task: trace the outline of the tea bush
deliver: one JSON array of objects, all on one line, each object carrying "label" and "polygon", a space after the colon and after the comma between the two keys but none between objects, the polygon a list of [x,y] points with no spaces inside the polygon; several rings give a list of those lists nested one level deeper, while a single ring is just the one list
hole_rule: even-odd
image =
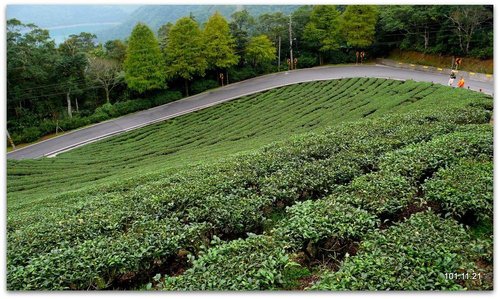
[{"label": "tea bush", "polygon": [[470,256],[467,233],[461,225],[451,219],[444,220],[432,212],[420,212],[412,216],[406,221],[391,227],[384,231],[379,231],[368,237],[362,242],[356,256],[346,258],[337,272],[325,272],[317,283],[310,289],[317,290],[452,290],[463,289],[458,281],[446,278],[445,273],[457,273],[474,270],[474,265],[468,258]]},{"label": "tea bush", "polygon": [[388,217],[395,214],[400,211],[406,206],[412,202],[417,193],[417,188],[406,178],[400,175],[384,172],[375,172],[356,177],[350,184],[338,188],[333,196],[337,198],[337,201],[352,205],[356,207],[362,208],[367,211],[376,215]]},{"label": "tea bush", "polygon": [[460,161],[456,164],[438,171],[435,176],[426,182],[423,186],[425,194],[425,199],[441,203],[444,210],[452,216],[461,217],[468,215],[476,220],[491,220],[493,213],[493,161],[477,161],[464,159]]},{"label": "tea bush", "polygon": [[166,277],[161,289],[168,290],[200,291],[209,290],[264,290],[275,289],[283,285],[283,273],[286,267],[291,264],[288,256],[280,245],[275,243],[271,237],[250,235],[248,238],[235,240],[230,242],[219,244],[201,253],[198,258],[191,258],[192,266],[181,275],[174,277]]},{"label": "tea bush", "polygon": [[8,269],[9,277],[7,288],[12,289],[37,290],[88,289],[95,289],[108,288],[122,276],[129,274],[134,276],[153,265],[153,261],[157,260],[162,261],[174,255],[181,249],[197,243],[200,232],[206,230],[205,225],[181,225],[176,218],[162,221],[151,221],[135,222],[129,229],[127,233],[120,236],[104,236],[86,240],[76,244],[68,242],[62,242],[59,247],[32,258],[26,266],[18,266],[9,262]]},{"label": "tea bush", "polygon": [[461,158],[493,159],[493,145],[491,141],[493,132],[491,126],[487,125],[478,125],[476,126],[470,126],[466,129],[438,137],[424,144],[418,144],[389,153],[382,159],[380,168],[387,172],[398,174],[406,177],[414,182],[423,182],[441,168],[449,166],[455,163]]},{"label": "tea bush", "polygon": [[322,239],[331,238],[342,240],[359,240],[368,231],[372,229],[377,225],[378,219],[374,216],[365,211],[358,208],[331,200],[322,200],[312,201],[308,200],[287,208],[285,218],[279,223],[273,234],[280,240],[286,241],[287,247],[295,251],[301,249],[305,249],[309,242],[316,243]]}]

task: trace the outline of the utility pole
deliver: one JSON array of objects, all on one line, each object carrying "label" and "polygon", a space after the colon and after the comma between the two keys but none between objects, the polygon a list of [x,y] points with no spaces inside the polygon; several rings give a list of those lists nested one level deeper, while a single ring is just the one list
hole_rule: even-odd
[{"label": "utility pole", "polygon": [[278,72],[280,71],[280,67],[281,51],[281,36],[278,36]]},{"label": "utility pole", "polygon": [[289,24],[289,31],[290,49],[290,69],[293,69],[293,53],[292,42],[293,44],[292,37],[292,16],[290,13]]}]

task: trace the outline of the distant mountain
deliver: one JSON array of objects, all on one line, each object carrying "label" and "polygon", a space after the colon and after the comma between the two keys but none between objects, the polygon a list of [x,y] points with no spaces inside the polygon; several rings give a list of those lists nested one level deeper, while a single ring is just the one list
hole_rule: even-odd
[{"label": "distant mountain", "polygon": [[265,13],[282,12],[287,15],[295,10],[300,6],[288,5],[146,5],[138,8],[125,20],[119,25],[111,27],[96,33],[99,40],[103,42],[108,40],[117,39],[124,39],[129,36],[133,28],[138,22],[142,22],[148,25],[156,32],[160,26],[168,22],[174,22],[180,18],[192,14],[198,22],[202,24],[207,21],[212,14],[218,11],[224,16],[229,19],[232,13],[238,10],[247,9],[251,15],[256,16]]},{"label": "distant mountain", "polygon": [[40,27],[49,29],[53,27],[72,26],[80,24],[109,23],[121,23],[139,6],[129,7],[118,5],[8,5],[6,11],[7,19],[15,18],[25,23],[33,23]]},{"label": "distant mountain", "polygon": [[86,32],[95,33],[118,25],[128,18],[128,16],[141,5],[8,5],[6,11],[7,19],[15,18],[26,24],[33,23],[41,28],[48,29],[51,37],[58,43],[61,43],[72,34],[78,34],[81,32]]},{"label": "distant mountain", "polygon": [[251,15],[256,16],[265,13],[281,12],[288,15],[300,6],[289,5],[142,5],[23,5],[8,5],[6,12],[7,19],[15,18],[25,23],[33,23],[42,28],[48,29],[52,38],[58,43],[63,42],[69,35],[84,32],[89,32],[97,35],[98,41],[103,42],[114,39],[126,39],[130,34],[133,28],[139,21],[148,25],[156,32],[159,27],[168,22],[174,23],[180,18],[192,14],[200,24],[206,22],[211,15],[217,11],[228,19],[235,11],[247,9]]}]

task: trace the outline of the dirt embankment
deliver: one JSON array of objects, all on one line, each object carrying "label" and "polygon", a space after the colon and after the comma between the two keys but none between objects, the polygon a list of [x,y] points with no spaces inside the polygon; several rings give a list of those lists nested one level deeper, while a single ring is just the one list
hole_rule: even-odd
[{"label": "dirt embankment", "polygon": [[[402,62],[423,65],[431,66],[441,68],[451,68],[454,57],[452,56],[448,56],[432,54],[426,54],[418,52],[412,51],[406,51],[394,50],[389,54],[388,58]],[[475,58],[462,57],[462,62],[459,69],[464,71],[482,73],[489,74],[493,74],[493,59],[489,59],[483,60]]]}]

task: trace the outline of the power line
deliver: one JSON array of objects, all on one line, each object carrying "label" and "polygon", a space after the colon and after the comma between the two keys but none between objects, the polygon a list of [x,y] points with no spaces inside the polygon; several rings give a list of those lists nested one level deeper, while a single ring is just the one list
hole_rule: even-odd
[{"label": "power line", "polygon": [[[64,95],[68,93],[66,92],[57,92],[59,93],[54,93],[50,94],[33,96],[21,98],[15,98],[18,100],[25,100],[36,99],[41,98],[54,96],[59,95]],[[101,85],[92,85],[94,86],[89,86],[79,89],[80,91],[87,90],[98,89],[104,87]]]}]

